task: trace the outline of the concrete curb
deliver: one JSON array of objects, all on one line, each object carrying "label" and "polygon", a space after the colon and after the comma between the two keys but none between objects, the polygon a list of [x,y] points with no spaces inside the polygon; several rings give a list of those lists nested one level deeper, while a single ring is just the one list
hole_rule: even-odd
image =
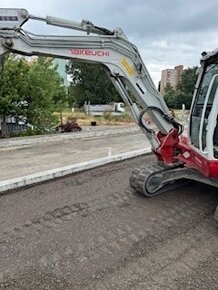
[{"label": "concrete curb", "polygon": [[145,148],[147,149],[142,149],[131,151],[124,153],[115,155],[94,160],[88,161],[67,166],[50,170],[48,170],[38,173],[32,174],[25,176],[8,180],[2,181],[0,183],[0,192],[4,192],[9,190],[18,188],[33,184],[39,183],[45,181],[51,180],[60,177],[85,170],[91,169],[100,166],[105,165],[109,163],[120,161],[131,158],[139,156],[145,154],[151,153],[151,148]]}]

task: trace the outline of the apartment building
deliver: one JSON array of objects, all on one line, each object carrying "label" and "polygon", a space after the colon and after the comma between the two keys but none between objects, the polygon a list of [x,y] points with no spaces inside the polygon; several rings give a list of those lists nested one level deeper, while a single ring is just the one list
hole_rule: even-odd
[{"label": "apartment building", "polygon": [[160,89],[160,93],[163,94],[168,82],[175,90],[181,80],[181,76],[183,71],[183,65],[178,65],[177,67],[176,65],[174,69],[167,69],[163,70],[161,74]]}]

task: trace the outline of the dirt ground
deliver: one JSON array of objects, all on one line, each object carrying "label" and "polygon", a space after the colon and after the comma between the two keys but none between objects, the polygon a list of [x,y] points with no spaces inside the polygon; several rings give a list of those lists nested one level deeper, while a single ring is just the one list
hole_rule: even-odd
[{"label": "dirt ground", "polygon": [[218,227],[213,217],[214,211],[218,201],[217,189],[195,183],[191,183],[176,190],[168,192],[151,199],[144,198],[130,189],[128,182],[132,169],[139,165],[149,161],[149,157],[142,157],[106,166],[7,194],[0,197],[0,289],[15,290],[45,289],[54,290],[85,289],[173,289],[218,289]]}]

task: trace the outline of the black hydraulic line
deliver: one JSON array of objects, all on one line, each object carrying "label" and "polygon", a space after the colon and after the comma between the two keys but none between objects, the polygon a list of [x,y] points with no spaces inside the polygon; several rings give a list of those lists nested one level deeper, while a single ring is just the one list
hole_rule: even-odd
[{"label": "black hydraulic line", "polygon": [[143,127],[146,131],[148,134],[154,134],[155,133],[154,130],[153,130],[146,126],[143,120],[143,115],[146,113],[145,110],[143,110],[140,112],[139,121],[139,126]]},{"label": "black hydraulic line", "polygon": [[146,94],[145,93],[141,87],[137,82],[136,85],[138,87],[142,94]]},{"label": "black hydraulic line", "polygon": [[96,26],[93,25],[94,28],[102,32],[104,32],[105,35],[114,35],[114,32],[111,31],[105,28],[100,27]]}]

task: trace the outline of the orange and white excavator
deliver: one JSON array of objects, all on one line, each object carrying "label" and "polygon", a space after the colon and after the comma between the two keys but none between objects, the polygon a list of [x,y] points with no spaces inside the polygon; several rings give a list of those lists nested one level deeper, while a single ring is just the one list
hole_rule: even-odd
[{"label": "orange and white excavator", "polygon": [[[136,46],[129,41],[121,29],[110,30],[97,26],[86,20],[79,22],[48,16],[44,18],[31,15],[24,9],[14,9],[0,8],[0,57],[10,52],[28,56],[39,55],[78,60],[85,62],[100,63],[105,69],[109,77],[125,103],[130,109],[135,121],[151,143],[152,150],[156,157],[156,162],[146,165],[142,168],[133,170],[130,180],[130,186],[137,191],[148,197],[152,197],[160,193],[177,181],[185,179],[195,180],[218,188],[218,50],[209,53],[203,52],[201,60],[201,65],[193,99],[189,120],[188,132],[184,133],[183,128],[172,116],[163,98],[156,89]],[[48,24],[84,32],[87,34],[82,36],[35,35],[24,29],[22,25],[31,19],[44,22]],[[158,128],[157,132],[147,126],[144,117],[147,112]]]}]

